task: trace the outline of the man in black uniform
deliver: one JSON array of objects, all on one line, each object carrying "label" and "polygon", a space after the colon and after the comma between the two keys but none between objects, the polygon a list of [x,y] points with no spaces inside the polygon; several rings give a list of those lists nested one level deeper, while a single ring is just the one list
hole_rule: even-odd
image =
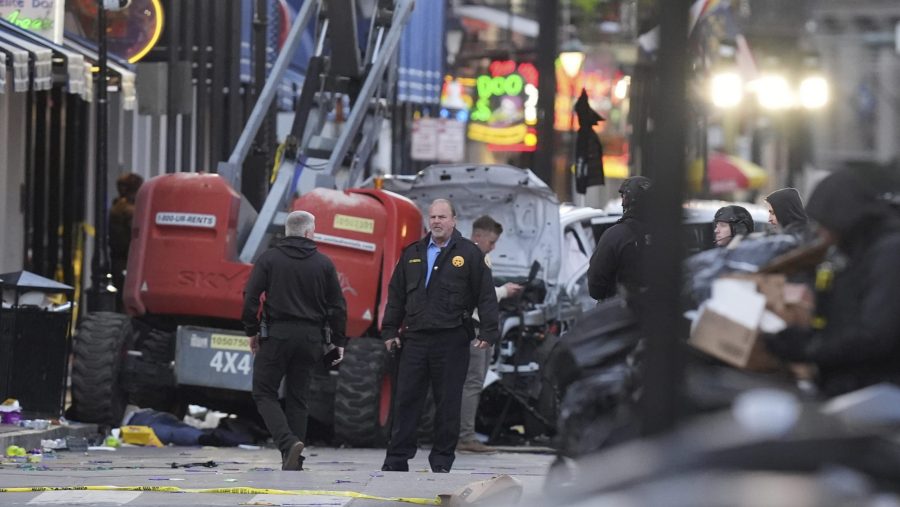
[{"label": "man in black uniform", "polygon": [[718,247],[727,247],[736,236],[746,236],[754,231],[754,224],[752,216],[746,208],[736,205],[730,205],[720,208],[715,214],[713,223],[714,229],[714,244]]},{"label": "man in black uniform", "polygon": [[627,179],[622,183],[619,192],[622,197],[623,217],[601,235],[590,261],[588,273],[588,286],[591,297],[597,300],[603,300],[615,296],[620,286],[628,292],[635,292],[642,287],[641,259],[643,255],[644,248],[648,243],[646,228],[644,222],[644,200],[652,180],[641,176],[635,176]]},{"label": "man in black uniform", "polygon": [[[302,453],[307,426],[308,409],[306,399],[312,370],[324,355],[324,329],[327,324],[331,330],[333,344],[338,347],[338,357],[333,364],[340,362],[345,344],[346,306],[335,267],[328,257],[318,252],[312,239],[315,227],[315,217],[306,211],[294,211],[288,215],[285,224],[285,237],[274,247],[263,253],[256,262],[245,288],[242,318],[247,336],[251,336],[251,350],[255,355],[253,371],[252,396],[268,430],[282,453],[282,470],[302,470]],[[278,401],[279,384],[286,375],[285,412]],[[260,298],[263,293],[266,297],[260,312]]]},{"label": "man in black uniform", "polygon": [[429,459],[432,472],[449,473],[453,463],[459,434],[462,390],[468,367],[470,342],[475,338],[470,315],[477,308],[480,318],[480,335],[475,347],[486,348],[498,341],[498,307],[491,271],[480,248],[456,230],[455,212],[449,200],[436,199],[429,208],[429,235],[405,249],[394,271],[389,287],[388,301],[382,324],[382,336],[389,351],[401,346],[392,432],[382,471],[408,471],[408,460],[416,455],[417,422],[430,385],[433,391],[436,411],[433,444]]}]

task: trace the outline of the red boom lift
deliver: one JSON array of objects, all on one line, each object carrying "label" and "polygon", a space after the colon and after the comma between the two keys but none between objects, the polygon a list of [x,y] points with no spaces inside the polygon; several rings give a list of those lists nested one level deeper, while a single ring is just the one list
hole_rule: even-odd
[{"label": "red boom lift", "polygon": [[[336,441],[357,446],[381,445],[386,440],[390,417],[391,369],[379,333],[390,276],[403,248],[422,236],[422,215],[413,202],[389,191],[356,188],[390,106],[394,77],[390,66],[413,5],[412,0],[380,0],[376,3],[365,51],[359,51],[354,0],[306,0],[229,161],[220,163],[216,174],[177,173],[155,177],[143,185],[137,198],[124,294],[127,315],[99,311],[83,317],[75,338],[72,382],[74,415],[82,420],[118,426],[127,402],[163,410],[177,410],[188,402],[228,411],[248,410],[253,365],[248,340],[241,330],[242,291],[255,259],[282,229],[287,211],[301,209],[315,214],[317,247],[335,262],[348,306],[348,347],[338,372],[321,369],[314,374],[310,403],[311,418],[334,426]],[[316,15],[317,52],[310,60],[292,130],[285,144],[285,154],[263,207],[257,212],[239,192],[241,166],[303,32]],[[339,101],[350,101],[350,113],[336,138],[323,137],[329,113]]]}]

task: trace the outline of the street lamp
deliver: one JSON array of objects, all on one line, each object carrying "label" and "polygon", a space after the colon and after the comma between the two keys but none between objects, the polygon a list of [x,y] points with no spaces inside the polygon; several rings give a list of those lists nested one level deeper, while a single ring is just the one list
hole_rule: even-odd
[{"label": "street lamp", "polygon": [[456,17],[450,19],[447,23],[445,44],[446,46],[446,58],[448,66],[452,67],[454,64],[461,48],[464,38],[465,33],[461,24]]},{"label": "street lamp", "polygon": [[[575,79],[580,72],[585,59],[584,45],[576,38],[572,38],[562,45],[559,57],[561,67],[568,79],[570,84],[570,104],[573,104],[576,99],[576,84]],[[570,116],[570,132],[574,127],[574,108]]]},{"label": "street lamp", "polygon": [[561,66],[563,71],[570,80],[574,89],[574,79],[580,71],[585,59],[584,45],[576,38],[572,38],[562,45],[559,57]]},{"label": "street lamp", "polygon": [[816,110],[821,109],[827,105],[830,100],[830,91],[828,82],[823,76],[809,76],[802,80],[799,86],[799,100],[802,107],[809,110]]},{"label": "street lamp", "polygon": [[794,93],[790,85],[785,77],[777,74],[771,74],[760,77],[754,85],[759,105],[765,109],[775,111],[792,108],[796,102]]},{"label": "street lamp", "polygon": [[[799,84],[789,82],[785,76],[777,74],[766,74],[751,85],[761,107],[774,113],[773,117],[779,129],[784,129],[775,141],[776,166],[787,166],[787,185],[793,185],[795,176],[801,172],[804,158],[803,151],[808,149],[805,144],[807,125],[803,125],[807,118],[802,114],[803,110],[810,111],[822,109],[827,105],[830,99],[829,83],[825,78],[819,75],[806,76]],[[785,141],[787,146],[781,146]]]},{"label": "street lamp", "polygon": [[711,100],[714,106],[721,109],[730,109],[736,107],[742,102],[743,96],[742,81],[740,76],[734,72],[722,72],[713,75],[710,82],[710,86]]}]

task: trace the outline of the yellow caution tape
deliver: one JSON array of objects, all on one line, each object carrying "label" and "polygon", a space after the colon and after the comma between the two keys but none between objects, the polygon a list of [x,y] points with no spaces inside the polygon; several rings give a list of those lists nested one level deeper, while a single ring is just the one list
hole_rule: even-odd
[{"label": "yellow caution tape", "polygon": [[201,489],[183,488],[171,486],[64,486],[60,487],[46,486],[44,487],[0,487],[0,493],[20,493],[54,491],[128,491],[151,492],[182,493],[242,494],[243,495],[258,494],[304,496],[333,496],[348,497],[358,499],[400,502],[422,505],[441,505],[440,498],[383,497],[350,491],[307,490],[288,490],[242,487]]}]

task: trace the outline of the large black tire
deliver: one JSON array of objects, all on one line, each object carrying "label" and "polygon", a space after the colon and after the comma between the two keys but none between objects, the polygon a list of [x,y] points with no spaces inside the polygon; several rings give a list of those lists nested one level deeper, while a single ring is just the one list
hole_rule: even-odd
[{"label": "large black tire", "polygon": [[175,333],[149,327],[144,324],[136,324],[137,331],[134,343],[131,348],[134,352],[127,356],[125,367],[124,380],[128,394],[129,402],[140,407],[175,413],[179,411],[176,401],[175,379],[172,365],[175,349]]},{"label": "large black tire", "polygon": [[339,372],[334,401],[334,432],[337,443],[357,447],[380,447],[386,443],[390,432],[390,413],[392,393],[393,375],[383,342],[377,339],[355,338],[349,340]]},{"label": "large black tire", "polygon": [[130,318],[126,315],[110,312],[96,312],[85,315],[79,323],[73,345],[72,392],[74,415],[81,421],[116,426],[120,425],[124,413],[127,397],[122,381],[122,367],[132,329]]}]

